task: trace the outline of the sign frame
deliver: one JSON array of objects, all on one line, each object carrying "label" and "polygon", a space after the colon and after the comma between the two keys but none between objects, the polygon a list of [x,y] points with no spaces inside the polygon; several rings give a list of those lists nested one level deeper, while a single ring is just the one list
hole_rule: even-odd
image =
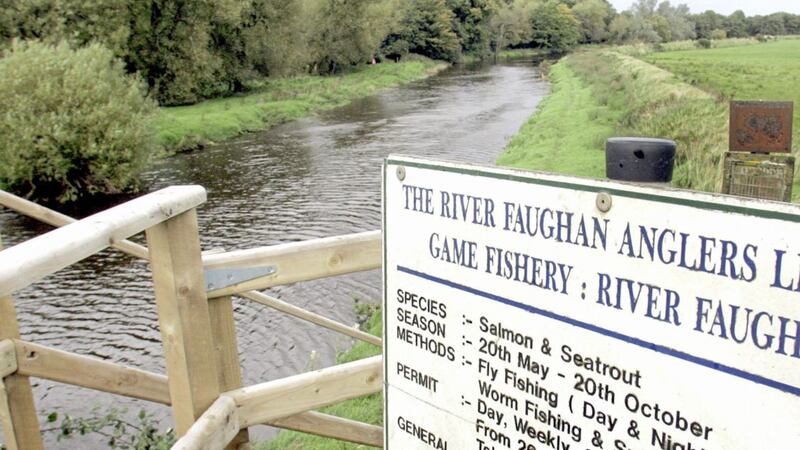
[{"label": "sign frame", "polygon": [[[434,170],[461,175],[486,177],[498,180],[512,181],[554,188],[561,188],[593,194],[611,199],[622,198],[651,201],[668,205],[685,206],[705,210],[779,220],[800,225],[800,206],[770,201],[665,188],[645,187],[635,184],[588,179],[510,169],[488,168],[464,164],[439,162],[410,157],[390,156],[384,161],[382,198],[384,207],[382,212],[384,238],[383,245],[384,315],[384,333],[390,333],[387,310],[389,295],[388,275],[390,258],[387,246],[390,234],[395,232],[387,222],[387,188],[389,177],[397,177],[401,182],[417,169]],[[685,361],[728,373],[800,397],[800,386],[789,385],[745,372],[735,367],[727,367],[667,348],[654,349],[653,343],[641,342],[635,345],[645,344],[661,353],[669,354]],[[385,379],[384,400],[385,448],[399,450],[389,445],[389,409],[390,395],[389,374],[391,373],[389,339],[384,337],[384,373]],[[587,326],[577,321],[571,325],[582,327]],[[547,311],[530,311],[545,316]],[[625,341],[624,336],[616,338]]]},{"label": "sign frame", "polygon": [[[793,101],[730,101],[729,148],[730,152],[777,153],[786,153],[791,152],[792,142],[793,109]],[[769,130],[777,132],[779,136],[769,136]]]}]

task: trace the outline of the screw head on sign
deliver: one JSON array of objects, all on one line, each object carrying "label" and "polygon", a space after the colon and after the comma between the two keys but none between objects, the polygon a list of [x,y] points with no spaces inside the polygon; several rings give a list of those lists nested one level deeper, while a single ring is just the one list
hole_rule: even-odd
[{"label": "screw head on sign", "polygon": [[596,206],[599,211],[603,212],[607,212],[611,209],[612,203],[612,199],[609,193],[603,192],[598,192],[596,199]]},{"label": "screw head on sign", "polygon": [[397,178],[401,181],[403,181],[406,175],[406,171],[404,167],[402,166],[398,166],[396,170],[396,172]]}]

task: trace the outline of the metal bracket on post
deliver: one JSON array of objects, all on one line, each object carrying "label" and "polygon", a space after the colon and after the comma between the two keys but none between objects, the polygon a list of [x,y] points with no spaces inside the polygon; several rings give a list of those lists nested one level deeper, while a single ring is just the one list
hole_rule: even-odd
[{"label": "metal bracket on post", "polygon": [[205,269],[205,279],[207,291],[217,290],[276,273],[278,269],[274,266],[265,266],[261,267],[235,268]]}]

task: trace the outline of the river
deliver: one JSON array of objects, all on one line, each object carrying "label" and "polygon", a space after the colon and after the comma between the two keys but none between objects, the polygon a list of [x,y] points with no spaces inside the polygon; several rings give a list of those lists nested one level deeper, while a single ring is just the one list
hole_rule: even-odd
[{"label": "river", "polygon": [[[147,191],[177,184],[200,184],[208,190],[208,201],[198,210],[202,248],[240,249],[378,229],[381,222],[380,172],[383,159],[390,154],[416,155],[434,159],[491,164],[550,89],[530,60],[452,68],[428,79],[386,91],[316,115],[158,162],[144,176]],[[161,373],[164,366],[148,265],[110,249],[49,277],[14,296],[24,340]],[[337,352],[352,346],[352,340],[245,300],[235,299],[235,314],[245,384],[253,384],[333,364]],[[355,302],[379,303],[381,294],[379,270],[365,273],[271,289],[272,295],[347,324],[355,323]],[[52,410],[85,416],[97,404],[102,412],[112,405],[129,409],[129,417],[143,407],[161,419],[169,414],[166,407],[35,379],[35,399],[41,416]],[[49,229],[4,209],[0,213],[0,227],[7,247]],[[90,443],[76,439],[55,443],[55,433],[47,434],[52,447],[103,447],[96,437]],[[263,427],[251,431],[258,438],[266,438],[272,432]]]}]

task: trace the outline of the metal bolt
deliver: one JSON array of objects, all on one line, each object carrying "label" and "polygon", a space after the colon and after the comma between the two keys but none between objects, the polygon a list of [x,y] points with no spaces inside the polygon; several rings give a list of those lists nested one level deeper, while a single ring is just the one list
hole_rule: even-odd
[{"label": "metal bolt", "polygon": [[612,199],[609,193],[603,192],[598,192],[596,199],[596,206],[599,211],[603,212],[607,212],[611,209],[612,203]]},{"label": "metal bolt", "polygon": [[404,167],[402,166],[398,166],[396,170],[396,174],[398,179],[401,181],[403,181],[404,180],[406,175],[406,171]]}]

